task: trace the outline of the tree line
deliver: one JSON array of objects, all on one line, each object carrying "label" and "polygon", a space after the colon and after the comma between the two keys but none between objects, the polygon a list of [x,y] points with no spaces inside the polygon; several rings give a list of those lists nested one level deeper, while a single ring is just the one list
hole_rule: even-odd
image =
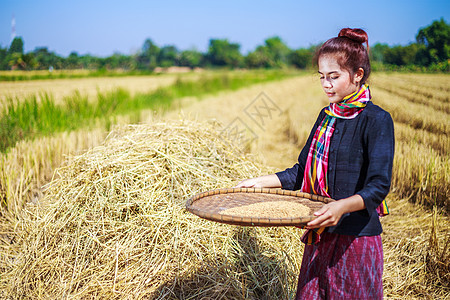
[{"label": "tree line", "polygon": [[[207,52],[203,53],[194,49],[181,51],[171,44],[160,47],[150,39],[145,40],[141,48],[137,53],[130,55],[116,53],[107,57],[98,57],[90,55],[80,55],[76,52],[72,52],[67,57],[63,57],[45,47],[39,47],[28,53],[24,53],[24,40],[20,37],[14,38],[9,47],[0,47],[0,70],[18,69],[22,70],[85,69],[97,70],[104,69],[115,69],[151,71],[157,67],[183,66],[193,68],[199,67],[210,68],[217,67],[240,68],[275,68],[292,67],[303,69],[312,67],[314,53],[319,45],[313,45],[307,48],[291,49],[277,35],[266,39],[263,45],[257,46],[255,50],[245,55],[241,53],[239,44],[231,42],[227,39],[210,39]],[[400,45],[390,46],[386,44],[378,43],[370,47],[370,53],[374,69],[383,70],[396,70],[400,69],[438,71],[448,72],[450,56],[450,26],[443,18],[432,22],[429,26],[419,29],[415,42],[405,46]]]}]

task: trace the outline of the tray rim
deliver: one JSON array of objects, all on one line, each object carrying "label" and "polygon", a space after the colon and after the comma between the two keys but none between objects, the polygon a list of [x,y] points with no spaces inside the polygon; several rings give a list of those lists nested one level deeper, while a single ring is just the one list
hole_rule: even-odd
[{"label": "tray rim", "polygon": [[312,201],[316,201],[324,203],[329,203],[337,200],[331,198],[299,191],[285,190],[278,188],[220,188],[199,193],[188,199],[185,206],[188,211],[204,219],[221,223],[245,226],[299,226],[304,225],[308,222],[316,218],[318,216],[311,215],[302,217],[288,218],[272,218],[254,217],[234,216],[216,213],[207,212],[193,207],[193,203],[198,200],[205,197],[221,194],[238,193],[255,193],[272,194],[290,196],[305,198]]}]

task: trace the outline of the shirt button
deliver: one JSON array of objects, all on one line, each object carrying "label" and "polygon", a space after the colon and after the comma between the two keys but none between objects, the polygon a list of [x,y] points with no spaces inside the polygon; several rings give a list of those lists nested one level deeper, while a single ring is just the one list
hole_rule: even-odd
[{"label": "shirt button", "polygon": [[339,130],[337,129],[335,129],[334,133],[337,134],[339,134]]}]

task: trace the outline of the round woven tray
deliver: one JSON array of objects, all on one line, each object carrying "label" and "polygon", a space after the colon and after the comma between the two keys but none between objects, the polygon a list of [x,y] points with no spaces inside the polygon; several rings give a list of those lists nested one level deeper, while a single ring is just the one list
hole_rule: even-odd
[{"label": "round woven tray", "polygon": [[[303,192],[278,189],[260,188],[230,188],[228,189],[217,189],[197,194],[186,202],[186,209],[192,213],[202,218],[218,222],[236,225],[251,226],[296,226],[303,225],[317,217],[312,214],[318,210],[325,204],[335,200],[328,198]],[[309,207],[311,211],[309,216],[294,216],[290,218],[272,218],[256,216],[244,216],[228,215],[220,212],[230,208],[257,203],[265,201],[293,201]]]}]

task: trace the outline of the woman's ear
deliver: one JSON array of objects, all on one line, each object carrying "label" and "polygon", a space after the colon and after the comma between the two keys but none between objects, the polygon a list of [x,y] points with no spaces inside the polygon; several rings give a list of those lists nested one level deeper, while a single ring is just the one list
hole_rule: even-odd
[{"label": "woman's ear", "polygon": [[359,85],[359,84],[364,76],[364,70],[363,68],[359,68],[355,74],[354,77],[354,82]]}]

